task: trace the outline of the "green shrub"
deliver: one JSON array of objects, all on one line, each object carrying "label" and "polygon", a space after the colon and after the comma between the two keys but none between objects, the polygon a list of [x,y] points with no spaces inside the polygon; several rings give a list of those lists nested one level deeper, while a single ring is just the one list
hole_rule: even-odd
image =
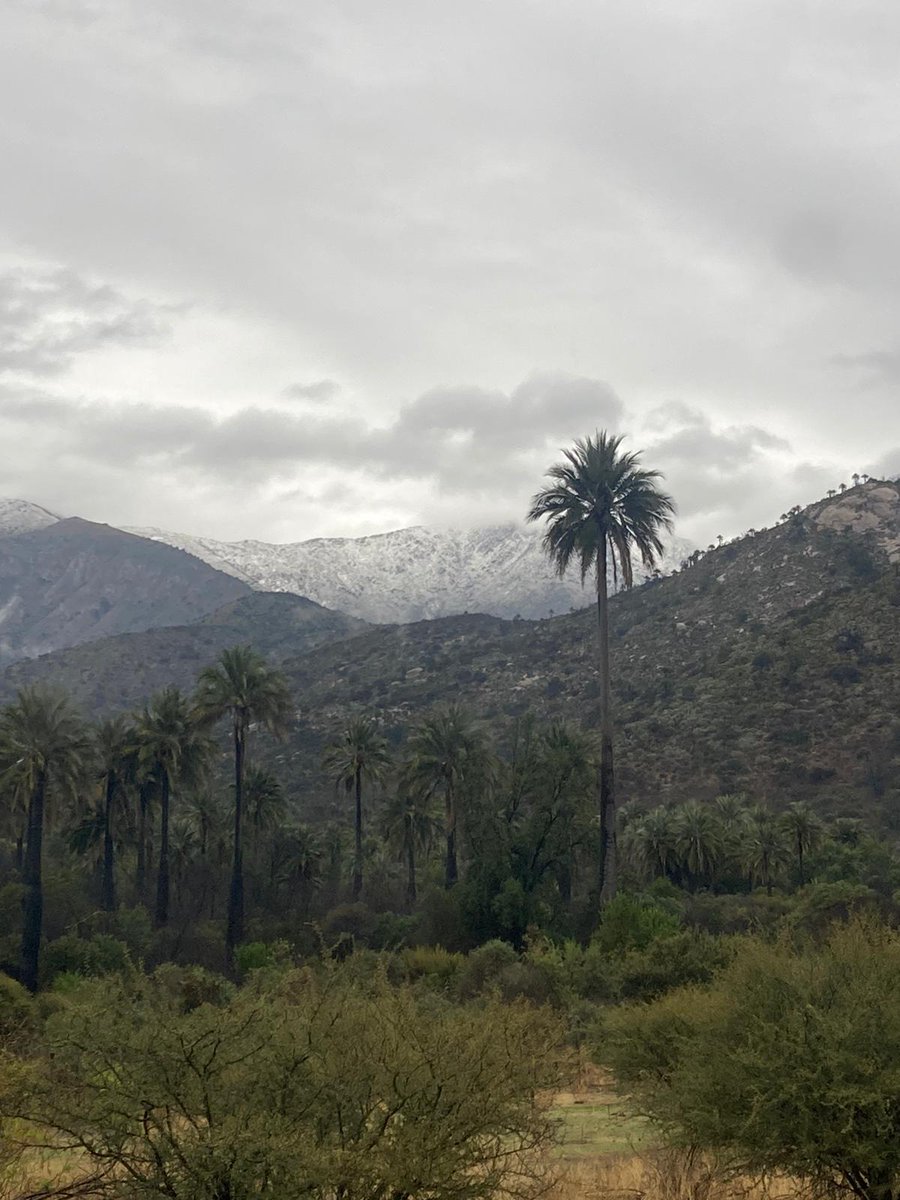
[{"label": "green shrub", "polygon": [[5,974],[0,974],[0,1040],[8,1042],[30,1032],[34,1022],[34,1006],[33,1001],[27,990],[16,980]]},{"label": "green shrub", "polygon": [[691,984],[707,983],[729,962],[737,939],[720,939],[707,934],[683,931],[673,936],[656,940],[645,949],[629,951],[617,966],[617,990],[619,998],[625,1000],[651,1000],[672,990]]},{"label": "green shrub", "polygon": [[407,949],[403,952],[402,959],[406,976],[410,981],[421,980],[430,987],[440,990],[449,989],[456,980],[465,962],[464,956],[458,953],[449,952],[441,946],[422,946]]},{"label": "green shrub", "polygon": [[644,949],[657,939],[670,936],[679,930],[680,924],[677,916],[667,911],[653,898],[620,893],[603,908],[600,926],[592,940],[603,954],[616,954],[635,949]]},{"label": "green shrub", "polygon": [[519,957],[514,948],[508,943],[494,939],[471,951],[460,974],[458,985],[458,991],[461,998],[466,999],[471,998],[499,985],[500,977],[505,968],[519,961]]},{"label": "green shrub", "polygon": [[52,984],[58,975],[70,974],[82,977],[95,977],[129,969],[130,961],[126,944],[107,934],[96,934],[90,938],[83,938],[68,934],[49,943],[44,950],[41,967],[43,980],[46,985]]}]

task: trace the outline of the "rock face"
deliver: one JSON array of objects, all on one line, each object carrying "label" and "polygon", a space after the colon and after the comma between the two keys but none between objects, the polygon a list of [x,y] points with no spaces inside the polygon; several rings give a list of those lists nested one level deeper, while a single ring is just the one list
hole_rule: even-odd
[{"label": "rock face", "polygon": [[[280,545],[257,541],[225,542],[155,529],[132,530],[142,536],[179,547],[260,590],[292,592],[373,623],[408,622],[470,612],[481,612],[502,617],[541,618],[591,604],[592,588],[583,589],[575,573],[561,581],[555,576],[541,549],[541,529],[530,526],[507,525],[465,531],[416,527],[357,539],[319,539]],[[663,575],[676,567],[692,547],[681,539],[672,539],[660,565]],[[635,582],[641,582],[648,575],[640,563],[635,563]]]},{"label": "rock face", "polygon": [[892,562],[900,561],[900,488],[898,484],[885,481],[873,481],[857,487],[821,505],[815,513],[814,519],[820,527],[836,532],[871,533],[879,546]]},{"label": "rock face", "polygon": [[105,526],[72,518],[0,538],[0,664],[115,634],[192,621],[251,591],[248,586],[179,550]]}]

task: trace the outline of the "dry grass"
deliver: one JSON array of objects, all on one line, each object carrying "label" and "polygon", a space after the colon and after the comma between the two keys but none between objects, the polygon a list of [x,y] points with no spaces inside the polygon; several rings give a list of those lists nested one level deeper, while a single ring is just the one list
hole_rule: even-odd
[{"label": "dry grass", "polygon": [[562,1142],[556,1183],[549,1200],[810,1200],[801,1186],[794,1180],[779,1178],[756,1180],[728,1177],[714,1170],[708,1159],[701,1155],[677,1151],[660,1146],[657,1133],[647,1121],[630,1110],[627,1100],[615,1090],[611,1076],[587,1064],[581,1069],[572,1089],[554,1096],[553,1110],[561,1123]]}]

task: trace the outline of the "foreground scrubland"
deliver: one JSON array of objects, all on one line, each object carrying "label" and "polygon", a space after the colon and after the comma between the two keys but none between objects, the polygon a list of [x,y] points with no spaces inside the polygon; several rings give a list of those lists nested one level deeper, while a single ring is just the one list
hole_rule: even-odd
[{"label": "foreground scrubland", "polygon": [[[433,947],[393,954],[363,951],[296,962],[286,948],[235,982],[201,968],[164,965],[149,974],[130,963],[89,979],[70,973],[34,998],[8,978],[0,986],[3,1042],[0,1106],[5,1195],[171,1196],[173,1200],[238,1200],[243,1197],[438,1198],[638,1196],[663,1200],[723,1200],[736,1196],[854,1195],[863,1200],[892,1200],[900,1173],[900,935],[871,911],[820,930],[708,939],[703,979],[655,978],[655,996],[590,1003],[574,987],[587,951],[545,944],[523,954],[498,941],[463,957]],[[647,940],[643,950],[608,949],[611,963],[657,954],[675,935],[627,911],[622,897],[618,921]],[[541,972],[557,989],[533,985]]]}]

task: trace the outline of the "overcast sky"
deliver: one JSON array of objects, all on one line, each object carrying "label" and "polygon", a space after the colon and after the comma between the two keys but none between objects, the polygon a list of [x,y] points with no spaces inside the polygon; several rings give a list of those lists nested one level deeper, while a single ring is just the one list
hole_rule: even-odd
[{"label": "overcast sky", "polygon": [[599,426],[623,432],[662,470],[680,509],[678,532],[701,541],[772,522],[787,506],[812,500],[857,471],[900,472],[900,4],[887,0],[229,0],[2,0],[0,21],[0,492],[96,520],[274,540],[369,533],[421,522],[465,525],[519,518],[561,446]]}]

